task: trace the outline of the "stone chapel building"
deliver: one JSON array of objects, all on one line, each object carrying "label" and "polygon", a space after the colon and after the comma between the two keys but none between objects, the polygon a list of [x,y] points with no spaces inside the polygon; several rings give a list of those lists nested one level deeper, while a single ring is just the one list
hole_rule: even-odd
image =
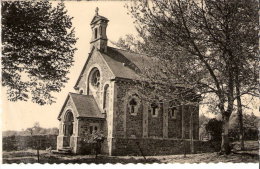
[{"label": "stone chapel building", "polygon": [[[87,133],[91,134],[96,131],[104,131],[105,139],[101,147],[101,153],[112,155],[121,155],[140,154],[140,147],[145,155],[167,154],[183,153],[183,139],[189,140],[192,137],[196,141],[199,137],[199,108],[187,106],[171,106],[167,103],[163,103],[156,106],[141,100],[138,96],[138,91],[132,87],[136,84],[134,81],[139,79],[138,71],[142,70],[141,65],[150,59],[146,56],[107,46],[107,38],[106,31],[109,20],[104,17],[99,15],[96,10],[96,14],[90,24],[92,30],[91,49],[88,58],[74,87],[76,93],[69,93],[63,106],[58,116],[59,124],[59,134],[57,140],[57,149],[70,148],[73,153],[78,154],[89,153],[89,148],[84,137]],[[191,111],[193,115],[191,120]]]}]

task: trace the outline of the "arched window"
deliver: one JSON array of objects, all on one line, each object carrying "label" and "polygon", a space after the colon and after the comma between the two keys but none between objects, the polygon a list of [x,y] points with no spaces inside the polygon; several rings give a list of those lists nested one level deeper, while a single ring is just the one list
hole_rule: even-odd
[{"label": "arched window", "polygon": [[133,115],[137,115],[138,111],[139,108],[141,103],[140,102],[140,98],[139,100],[138,95],[135,94],[131,96],[128,102],[128,109],[130,114]]},{"label": "arched window", "polygon": [[130,107],[130,113],[132,114],[136,113],[135,110],[136,112],[135,107],[137,106],[137,102],[136,102],[135,98],[132,98],[129,103]]},{"label": "arched window", "polygon": [[102,36],[102,26],[100,26],[99,29],[100,29],[99,31],[101,38]]},{"label": "arched window", "polygon": [[92,71],[91,71],[89,76],[91,76],[89,78],[91,86],[95,87],[93,88],[98,88],[100,85],[100,73],[98,69],[97,68],[93,68]]},{"label": "arched window", "polygon": [[94,38],[97,39],[98,31],[98,29],[96,27],[94,30],[94,34],[95,34]]},{"label": "arched window", "polygon": [[173,107],[169,107],[169,115],[171,119],[176,119],[177,113],[177,109],[174,105]]},{"label": "arched window", "polygon": [[107,83],[104,88],[104,92],[103,103],[103,108],[105,112],[107,112],[109,108],[109,86]]},{"label": "arched window", "polygon": [[151,113],[152,117],[157,117],[159,112],[159,107],[158,103],[154,102],[150,105],[150,107],[148,111]]},{"label": "arched window", "polygon": [[98,70],[97,70],[93,73],[91,81],[93,86],[98,87],[100,84],[100,74]]},{"label": "arched window", "polygon": [[66,112],[65,121],[66,122],[73,122],[74,121],[73,114],[70,110]]},{"label": "arched window", "polygon": [[80,89],[79,92],[79,94],[83,94],[84,93],[83,89]]},{"label": "arched window", "polygon": [[170,102],[168,111],[169,113],[169,118],[174,119],[176,119],[177,115],[177,108],[173,102]]}]

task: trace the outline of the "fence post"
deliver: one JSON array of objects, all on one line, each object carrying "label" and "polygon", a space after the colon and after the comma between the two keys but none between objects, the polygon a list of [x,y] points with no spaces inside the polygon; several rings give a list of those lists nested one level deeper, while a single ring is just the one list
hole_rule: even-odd
[{"label": "fence post", "polygon": [[138,142],[136,142],[137,145],[141,153],[141,154],[145,160],[146,162],[146,158],[140,146],[140,143]]},{"label": "fence post", "polygon": [[39,152],[41,140],[39,137],[37,140],[37,162],[40,163],[40,156]]},{"label": "fence post", "polygon": [[37,161],[39,164],[39,148],[37,148]]},{"label": "fence post", "polygon": [[186,142],[183,138],[183,142],[184,152],[184,158],[186,158]]}]

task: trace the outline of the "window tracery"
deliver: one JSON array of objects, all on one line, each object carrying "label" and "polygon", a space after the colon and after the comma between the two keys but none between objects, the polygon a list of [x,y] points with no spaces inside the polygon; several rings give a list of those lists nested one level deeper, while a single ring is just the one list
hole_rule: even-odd
[{"label": "window tracery", "polygon": [[152,117],[157,117],[159,112],[159,105],[155,102],[154,102],[150,105],[149,112],[151,113]]},{"label": "window tracery", "polygon": [[98,69],[94,69],[92,74],[91,75],[91,84],[92,86],[97,88],[98,86],[99,88],[100,82],[100,73]]},{"label": "window tracery", "polygon": [[128,102],[128,106],[129,112],[131,115],[137,115],[138,111],[139,108],[141,103],[140,104],[140,100],[136,94],[135,94],[131,96]]}]

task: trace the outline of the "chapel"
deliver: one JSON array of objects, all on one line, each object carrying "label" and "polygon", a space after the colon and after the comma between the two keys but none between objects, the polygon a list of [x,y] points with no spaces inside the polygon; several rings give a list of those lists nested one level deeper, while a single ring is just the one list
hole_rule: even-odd
[{"label": "chapel", "polygon": [[98,9],[90,24],[92,32],[92,37],[90,42],[91,46],[90,52],[84,66],[74,87],[75,91],[69,93],[58,115],[59,125],[59,134],[57,138],[57,150],[69,149],[75,154],[86,154],[91,153],[91,144],[86,140],[88,135],[94,134],[98,132],[102,132],[105,138],[101,145],[100,150],[100,154],[117,155],[140,155],[141,151],[146,155],[175,154],[183,152],[183,140],[198,140],[199,136],[199,106],[193,106],[181,105],[175,106],[166,101],[155,104],[141,99],[139,95],[136,81],[140,80],[140,73],[143,69],[143,65],[150,63],[147,56],[108,46],[108,38],[106,32],[109,20],[106,17],[98,15]]}]

